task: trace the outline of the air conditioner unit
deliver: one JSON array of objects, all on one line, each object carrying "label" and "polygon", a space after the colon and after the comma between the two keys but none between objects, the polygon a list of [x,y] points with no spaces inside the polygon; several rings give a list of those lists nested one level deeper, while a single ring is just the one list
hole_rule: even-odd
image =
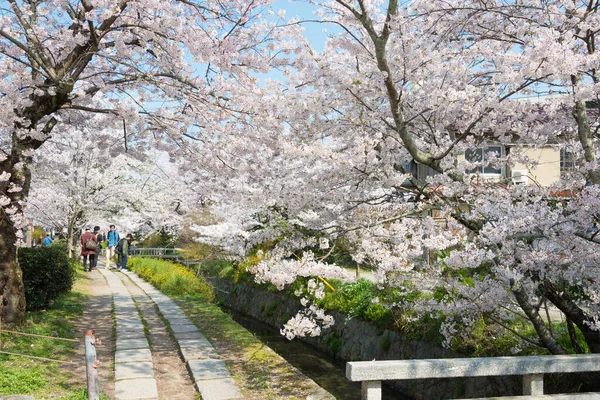
[{"label": "air conditioner unit", "polygon": [[528,183],[528,171],[526,170],[514,170],[512,171],[511,172],[511,180],[513,184],[518,184],[527,185]]}]

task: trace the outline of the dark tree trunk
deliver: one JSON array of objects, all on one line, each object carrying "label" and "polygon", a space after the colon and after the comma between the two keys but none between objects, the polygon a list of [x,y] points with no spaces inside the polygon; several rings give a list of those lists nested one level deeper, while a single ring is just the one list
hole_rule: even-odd
[{"label": "dark tree trunk", "polygon": [[0,220],[0,317],[2,324],[17,325],[23,324],[25,320],[26,305],[22,273],[18,263],[17,250],[15,243],[17,239],[15,234],[13,225],[6,216]]},{"label": "dark tree trunk", "polygon": [[[13,134],[11,152],[8,158],[0,163],[0,172],[6,172],[10,174],[9,181],[0,182],[0,193],[4,193],[10,200],[10,206],[0,209],[0,318],[4,324],[19,325],[25,322],[26,303],[22,271],[18,263],[18,238],[17,233],[25,226],[16,226],[14,221],[23,221],[23,210],[29,192],[31,179],[30,167],[32,162],[32,155],[31,150],[37,149],[43,142],[30,140],[23,141],[18,138],[17,134]],[[10,208],[11,212],[7,212]]]},{"label": "dark tree trunk", "polygon": [[552,282],[544,281],[539,286],[543,294],[559,309],[564,313],[567,318],[579,328],[583,335],[591,353],[600,353],[600,332],[592,328],[596,323],[584,310],[579,307],[569,294],[567,290],[560,290]]},{"label": "dark tree trunk", "polygon": [[529,302],[528,295],[522,287],[514,286],[512,291],[518,304],[525,313],[531,322],[543,345],[554,355],[566,354],[565,351],[552,336],[550,331],[540,316],[538,310],[533,307]]}]

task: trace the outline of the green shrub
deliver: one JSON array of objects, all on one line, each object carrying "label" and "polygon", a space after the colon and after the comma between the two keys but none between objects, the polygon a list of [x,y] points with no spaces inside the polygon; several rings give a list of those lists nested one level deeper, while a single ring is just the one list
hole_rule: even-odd
[{"label": "green shrub", "polygon": [[384,316],[386,310],[378,304],[374,304],[373,301],[377,296],[377,289],[374,283],[368,280],[362,278],[354,282],[341,284],[334,293],[329,293],[321,303],[324,308],[329,309],[334,309],[347,314],[352,317],[358,317],[367,320],[376,320]]},{"label": "green shrub", "polygon": [[213,260],[202,263],[200,269],[202,273],[208,276],[216,276],[222,278],[232,279],[235,273],[235,269],[232,261],[226,260]]},{"label": "green shrub", "polygon": [[206,301],[211,301],[215,298],[212,289],[202,277],[197,277],[194,272],[179,264],[176,264],[168,261],[138,257],[133,257],[128,260],[128,268],[150,282],[166,294],[177,296],[200,293]]},{"label": "green shrub", "polygon": [[334,335],[330,335],[325,337],[324,341],[325,343],[328,347],[329,351],[333,356],[337,357],[339,352],[341,349],[343,344],[342,339]]},{"label": "green shrub", "polygon": [[70,291],[72,287],[75,273],[74,264],[68,259],[65,248],[61,246],[55,245],[55,246],[36,248],[20,248],[18,254],[19,260],[19,264],[23,272],[23,279],[27,306],[27,310],[38,310],[50,307],[51,303],[55,300],[63,293]]},{"label": "green shrub", "polygon": [[382,336],[379,341],[379,346],[383,351],[387,352],[391,346],[391,342],[388,336]]}]

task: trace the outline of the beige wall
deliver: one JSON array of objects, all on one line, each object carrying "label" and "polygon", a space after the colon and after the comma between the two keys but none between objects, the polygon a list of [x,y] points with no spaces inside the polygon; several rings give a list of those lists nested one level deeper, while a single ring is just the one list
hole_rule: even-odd
[{"label": "beige wall", "polygon": [[[532,162],[536,162],[538,166],[528,169],[525,163],[517,163],[510,169],[507,168],[503,169],[503,176],[496,176],[483,174],[478,176],[473,173],[473,180],[478,179],[482,182],[498,182],[511,183],[511,171],[526,171],[528,178],[527,184],[533,184],[537,183],[542,186],[549,186],[560,179],[560,152],[558,148],[554,148],[549,146],[541,148],[522,146],[510,146],[510,152],[511,158],[523,156],[527,157]],[[426,173],[426,169],[424,165],[418,164],[418,175],[420,179],[425,179]],[[459,155],[457,158],[459,163],[464,160],[465,155]]]},{"label": "beige wall", "polygon": [[539,163],[535,168],[528,168],[524,163],[516,163],[511,169],[511,171],[517,171],[519,170],[528,171],[529,180],[528,184],[535,184],[535,181],[542,186],[548,186],[556,182],[560,179],[560,152],[558,148],[546,147],[541,148],[527,147],[512,147],[510,151],[511,156],[518,156],[522,155],[527,157],[532,161]]}]

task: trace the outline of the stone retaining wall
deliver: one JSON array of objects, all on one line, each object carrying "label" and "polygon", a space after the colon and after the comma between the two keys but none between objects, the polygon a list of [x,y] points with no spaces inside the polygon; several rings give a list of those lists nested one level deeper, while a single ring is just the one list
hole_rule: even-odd
[{"label": "stone retaining wall", "polygon": [[[320,337],[301,339],[327,354],[345,361],[411,359],[444,358],[455,358],[461,356],[439,346],[421,341],[409,340],[394,331],[380,329],[370,323],[354,318],[349,318],[344,314],[333,312],[336,325],[324,331]],[[243,284],[234,284],[230,281],[210,277],[209,282],[214,286],[217,299],[225,306],[240,313],[254,318],[265,324],[278,329],[301,308],[300,302],[278,293],[273,293]],[[418,399],[428,399],[465,398],[520,394],[521,382],[520,377],[493,377],[489,378],[475,378],[451,379],[398,381],[394,386],[403,393]]]}]

